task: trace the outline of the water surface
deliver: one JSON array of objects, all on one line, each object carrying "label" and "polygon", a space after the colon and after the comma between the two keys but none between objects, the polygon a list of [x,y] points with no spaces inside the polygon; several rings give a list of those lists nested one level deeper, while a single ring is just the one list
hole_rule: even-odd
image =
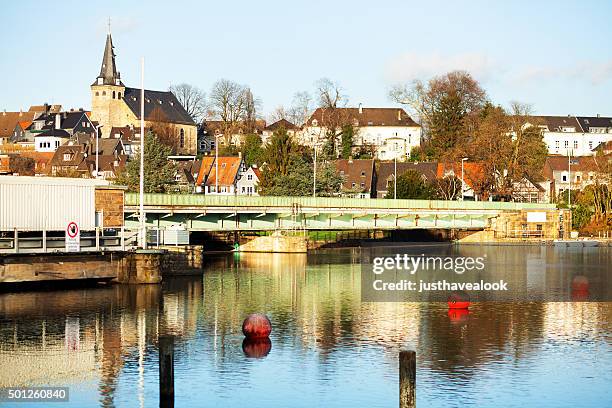
[{"label": "water surface", "polygon": [[[348,249],[301,255],[250,254],[208,257],[204,276],[168,279],[161,285],[114,285],[94,288],[0,294],[0,387],[34,385],[61,385],[70,387],[70,407],[158,407],[158,363],[157,340],[159,335],[175,335],[175,390],[177,407],[396,407],[398,403],[398,353],[401,348],[417,350],[417,404],[422,407],[612,407],[612,303],[578,302],[554,303],[476,303],[468,313],[449,313],[444,303],[361,303],[360,250]],[[610,268],[610,248],[587,248],[580,252],[538,247],[467,247],[458,251],[482,251],[504,260],[492,268],[514,268],[532,277],[542,273],[544,280],[564,268]],[[270,351],[258,346],[243,349],[242,319],[251,312],[265,312],[274,323]],[[440,246],[441,254],[450,248]]]}]

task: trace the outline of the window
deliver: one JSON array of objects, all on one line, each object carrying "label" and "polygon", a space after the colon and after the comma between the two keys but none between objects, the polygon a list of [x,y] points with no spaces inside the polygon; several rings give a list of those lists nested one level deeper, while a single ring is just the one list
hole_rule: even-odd
[{"label": "window", "polygon": [[55,143],[55,147],[58,148],[59,146],[59,141],[56,141]]},{"label": "window", "polygon": [[253,179],[252,174],[248,174],[247,176],[247,180],[251,181]]},{"label": "window", "polygon": [[558,149],[559,149],[560,145],[560,141],[558,140],[556,140],[555,143],[555,148]]},{"label": "window", "polygon": [[563,174],[562,175],[562,180],[563,182],[567,182],[567,177],[569,176],[565,173]]},{"label": "window", "polygon": [[116,97],[116,92],[114,91],[112,91],[112,98],[115,99]]},{"label": "window", "polygon": [[365,188],[365,183],[363,182],[361,182],[360,186],[362,187],[360,188]]},{"label": "window", "polygon": [[576,175],[576,182],[579,183],[580,183],[581,179],[581,175]]},{"label": "window", "polygon": [[104,90],[102,93],[102,96],[106,96],[106,92]]},{"label": "window", "polygon": [[569,146],[569,141],[565,140],[567,141],[564,141],[564,147],[567,149]]},{"label": "window", "polygon": [[99,92],[97,91],[96,90],[95,96],[99,96]]},{"label": "window", "polygon": [[578,149],[578,141],[575,140],[573,144],[574,148],[574,149]]},{"label": "window", "polygon": [[593,150],[593,141],[590,141],[588,142],[589,150]]},{"label": "window", "polygon": [[117,97],[117,99],[121,99],[122,95],[121,96],[121,92],[118,92]]},{"label": "window", "polygon": [[70,161],[71,159],[71,154],[69,153],[64,153],[63,157],[63,161]]},{"label": "window", "polygon": [[185,142],[184,129],[181,128],[180,131],[180,140],[179,142],[180,148],[184,148]]},{"label": "window", "polygon": [[352,188],[355,188],[356,187],[356,183],[354,181],[352,184]]}]

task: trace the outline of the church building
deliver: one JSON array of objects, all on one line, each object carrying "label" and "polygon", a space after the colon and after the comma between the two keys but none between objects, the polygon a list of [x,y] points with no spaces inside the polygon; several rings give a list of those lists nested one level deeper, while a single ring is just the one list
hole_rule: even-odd
[{"label": "church building", "polygon": [[[102,137],[107,138],[111,136],[111,128],[116,127],[132,127],[139,128],[140,124],[141,104],[141,89],[126,87],[123,83],[116,66],[114,49],[110,32],[106,39],[104,54],[99,75],[91,86],[92,105],[91,119],[100,124]],[[153,130],[166,143],[170,142],[175,148],[177,154],[192,155],[197,154],[197,128],[196,124],[183,107],[172,92],[145,90],[144,118],[146,130]]]}]

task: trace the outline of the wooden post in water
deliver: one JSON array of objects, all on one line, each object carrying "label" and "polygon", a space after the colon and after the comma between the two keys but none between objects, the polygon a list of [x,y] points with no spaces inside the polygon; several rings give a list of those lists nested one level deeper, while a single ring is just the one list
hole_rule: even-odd
[{"label": "wooden post in water", "polygon": [[400,408],[416,408],[416,351],[400,351],[399,356],[399,386]]},{"label": "wooden post in water", "polygon": [[174,336],[160,336],[158,341],[159,347],[159,374],[160,396],[160,407],[169,408],[174,406]]}]

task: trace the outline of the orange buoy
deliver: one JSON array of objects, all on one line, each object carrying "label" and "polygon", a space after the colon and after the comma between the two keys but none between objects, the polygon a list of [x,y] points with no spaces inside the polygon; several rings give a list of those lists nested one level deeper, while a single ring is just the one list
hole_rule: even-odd
[{"label": "orange buoy", "polygon": [[270,321],[266,315],[259,313],[255,313],[248,316],[244,321],[242,325],[242,332],[247,338],[254,339],[268,338],[272,330],[272,326]]},{"label": "orange buoy", "polygon": [[451,293],[448,297],[448,305],[449,309],[468,309],[470,305],[470,297],[466,292],[462,291],[456,291]]}]

